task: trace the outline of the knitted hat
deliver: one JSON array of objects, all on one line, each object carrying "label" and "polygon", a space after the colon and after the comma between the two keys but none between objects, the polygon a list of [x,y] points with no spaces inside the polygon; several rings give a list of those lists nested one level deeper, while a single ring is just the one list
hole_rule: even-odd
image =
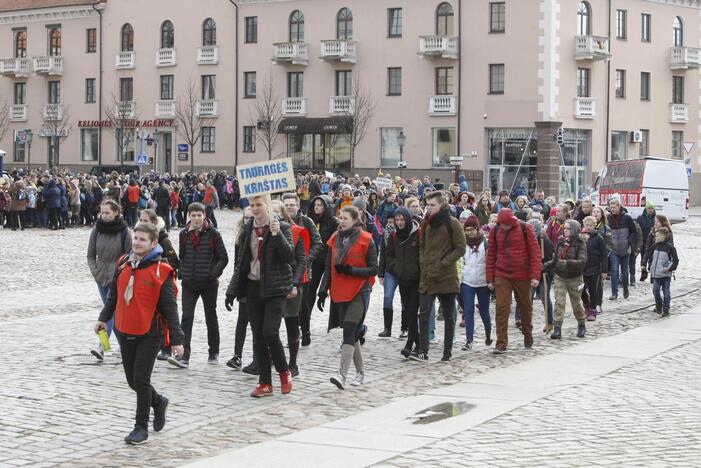
[{"label": "knitted hat", "polygon": [[650,201],[647,201],[645,205],[646,210],[648,208],[653,208],[653,209],[655,208],[655,204]]},{"label": "knitted hat", "polygon": [[497,223],[505,225],[513,225],[517,224],[518,220],[514,215],[512,210],[509,208],[502,208],[499,212],[497,218]]},{"label": "knitted hat", "polygon": [[471,227],[477,230],[481,229],[480,228],[480,224],[478,219],[476,216],[472,215],[467,218],[463,223],[463,227],[466,228]]},{"label": "knitted hat", "polygon": [[364,212],[367,208],[367,204],[365,200],[362,198],[355,198],[352,203],[353,206]]}]

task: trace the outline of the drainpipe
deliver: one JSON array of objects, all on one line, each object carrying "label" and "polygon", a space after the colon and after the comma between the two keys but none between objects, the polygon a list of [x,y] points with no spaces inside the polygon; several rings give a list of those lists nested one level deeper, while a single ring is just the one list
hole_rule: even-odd
[{"label": "drainpipe", "polygon": [[239,8],[237,3],[232,0],[228,0],[235,7],[235,56],[234,60],[235,66],[235,77],[234,81],[235,85],[235,95],[234,108],[235,112],[234,119],[234,166],[238,166],[238,159],[239,149],[238,138],[239,116],[239,110],[238,106],[239,102]]},{"label": "drainpipe", "polygon": [[103,82],[102,78],[103,76],[103,46],[102,31],[103,19],[102,12],[105,7],[104,3],[97,3],[92,5],[92,8],[99,14],[99,26],[98,30],[99,40],[99,49],[98,53],[99,61],[98,92],[98,119],[100,123],[98,126],[98,165],[102,165],[102,110]]},{"label": "drainpipe", "polygon": [[[457,104],[457,156],[461,156],[461,112],[462,92],[461,84],[462,47],[462,0],[458,0],[458,8],[459,12],[458,17],[458,60],[457,85],[458,89]],[[459,167],[456,166],[455,183],[459,183]]]},{"label": "drainpipe", "polygon": [[[607,78],[606,101],[606,131],[604,141],[605,139],[605,159],[604,163],[609,162],[610,156],[610,145],[609,141],[610,135],[610,94],[611,72],[611,62],[610,57],[607,60]],[[609,55],[611,52],[611,33],[612,7],[611,0],[608,0],[608,28],[609,50]],[[589,169],[593,171],[593,167]]]}]

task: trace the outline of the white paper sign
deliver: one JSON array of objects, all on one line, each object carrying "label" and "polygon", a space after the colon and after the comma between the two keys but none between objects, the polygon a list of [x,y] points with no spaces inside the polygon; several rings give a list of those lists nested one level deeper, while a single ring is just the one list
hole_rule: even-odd
[{"label": "white paper sign", "polygon": [[284,158],[271,161],[267,161],[237,166],[236,170],[242,197],[247,197],[264,195],[281,192],[294,191],[296,186],[291,158]]}]

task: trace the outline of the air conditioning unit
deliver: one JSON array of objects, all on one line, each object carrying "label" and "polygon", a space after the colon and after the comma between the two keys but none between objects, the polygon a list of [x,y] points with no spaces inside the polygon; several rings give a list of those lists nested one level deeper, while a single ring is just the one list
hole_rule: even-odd
[{"label": "air conditioning unit", "polygon": [[638,130],[636,131],[631,131],[630,134],[630,142],[635,143],[642,143],[643,141],[643,135],[642,131]]}]

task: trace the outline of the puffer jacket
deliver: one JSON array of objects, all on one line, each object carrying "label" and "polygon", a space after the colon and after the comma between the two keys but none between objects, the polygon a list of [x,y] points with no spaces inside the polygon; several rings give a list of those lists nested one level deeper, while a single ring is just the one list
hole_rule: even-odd
[{"label": "puffer jacket", "polygon": [[56,184],[55,180],[52,179],[48,182],[46,190],[43,191],[44,201],[48,209],[55,209],[60,208],[61,204],[61,193],[59,189]]},{"label": "puffer jacket", "polygon": [[461,261],[462,263],[462,275],[461,282],[474,288],[487,286],[486,274],[487,256],[487,250],[485,247],[485,242],[481,242],[478,246],[478,250],[474,251],[468,245],[466,252]]},{"label": "puffer jacket", "polygon": [[589,237],[586,243],[587,257],[583,273],[586,276],[590,276],[608,272],[608,250],[606,242],[596,229],[588,234]]},{"label": "puffer jacket", "polygon": [[451,215],[450,209],[446,207],[441,209],[435,216],[428,216],[423,220],[419,245],[420,259],[420,280],[419,291],[424,294],[458,294],[460,281],[457,274],[457,262],[466,252],[466,239],[460,222]]},{"label": "puffer jacket", "polygon": [[[496,277],[517,281],[536,280],[540,281],[542,268],[540,248],[533,227],[516,219],[516,224],[507,231],[497,224],[490,232],[489,236],[487,258],[487,283],[494,283]],[[525,234],[523,230],[525,226]]]},{"label": "puffer jacket", "polygon": [[554,274],[563,278],[576,278],[582,276],[587,259],[587,246],[579,236],[570,241],[569,249],[564,253],[566,247],[564,238],[560,239],[555,252]]},{"label": "puffer jacket", "polygon": [[626,213],[620,212],[618,217],[611,214],[607,215],[608,224],[612,234],[612,243],[613,241],[612,253],[622,257],[628,255],[635,250],[637,243],[637,230],[634,222],[631,216]]},{"label": "puffer jacket", "polygon": [[205,289],[213,285],[218,284],[218,280],[228,263],[228,257],[225,245],[220,233],[206,219],[199,235],[199,242],[196,248],[190,233],[190,223],[180,232],[179,243],[179,257],[180,261],[178,276],[182,281],[184,286],[194,289]]},{"label": "puffer jacket", "polygon": [[668,240],[663,242],[657,242],[652,246],[650,254],[648,257],[647,266],[651,279],[661,278],[672,277],[673,273],[678,267],[679,260],[676,249]]},{"label": "puffer jacket", "polygon": [[[645,244],[645,253],[643,259],[643,265],[647,265],[649,260],[650,254],[655,243],[655,229],[653,228],[648,235]],[[672,232],[668,233],[666,241],[673,245],[674,245],[674,237]]]},{"label": "puffer jacket", "polygon": [[384,255],[384,268],[395,276],[400,286],[417,286],[420,280],[419,241],[419,226],[418,222],[412,220],[413,224],[412,231],[405,241],[401,241],[394,232],[388,239],[386,251]]}]

